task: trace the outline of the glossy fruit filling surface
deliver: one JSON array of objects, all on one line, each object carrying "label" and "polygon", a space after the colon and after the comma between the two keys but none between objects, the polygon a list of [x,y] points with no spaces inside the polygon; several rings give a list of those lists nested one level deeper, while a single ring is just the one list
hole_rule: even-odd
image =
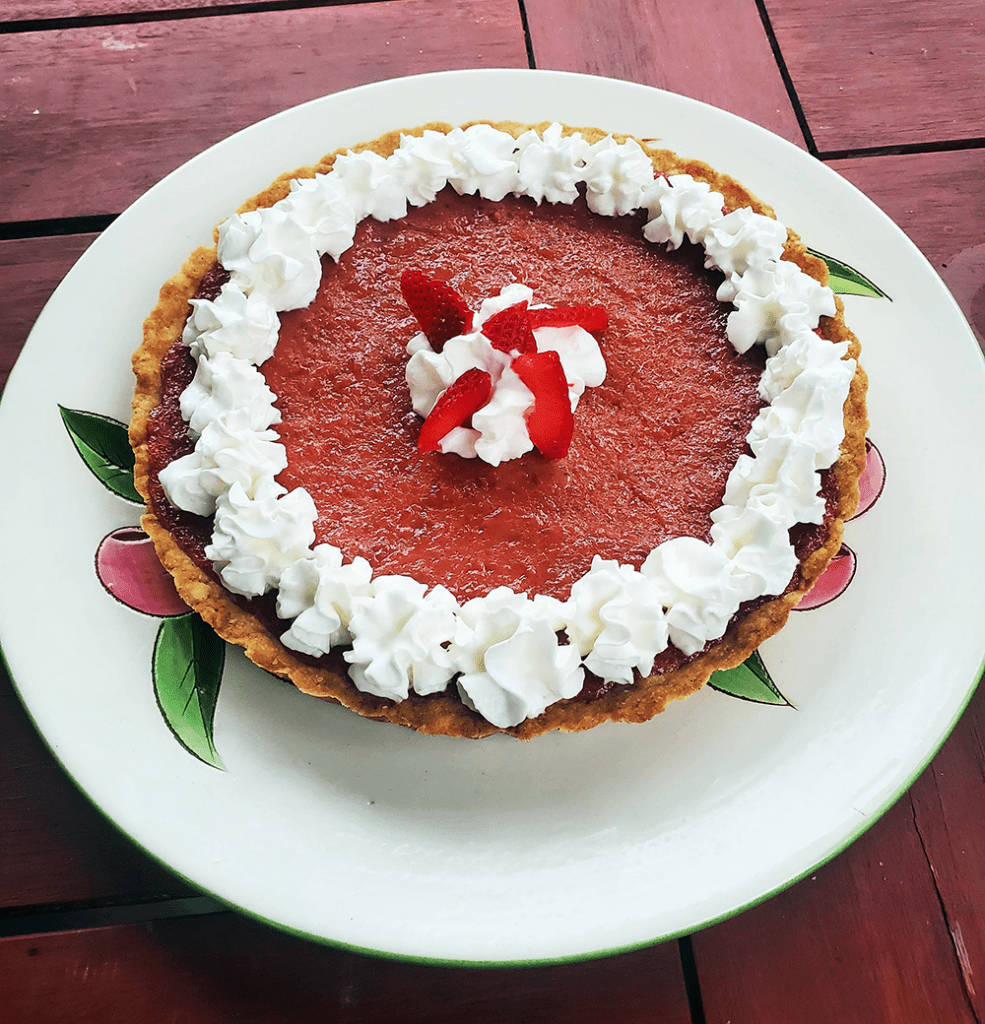
[{"label": "glossy fruit filling surface", "polygon": [[[495,203],[446,191],[434,202],[388,224],[367,219],[337,265],[326,257],[319,295],[309,308],[283,313],[278,349],[262,368],[284,414],[279,431],[290,463],[279,479],[287,488],[306,487],[318,506],[317,542],[335,544],[349,558],[363,555],[378,573],[408,574],[429,585],[444,584],[462,601],[500,586],[563,597],[596,555],[639,566],[653,546],[676,535],[709,539],[710,514],[721,502],[727,476],[746,446],[745,438],[760,403],[756,389],[763,365],[761,351],[739,356],[725,337],[726,307],[714,299],[720,275],[704,269],[702,250],[688,244],[672,254],[643,240],[641,218],[593,216],[583,201],[564,207],[511,198]],[[552,461],[535,452],[497,466],[416,448],[422,420],[413,412],[405,377],[407,343],[418,329],[400,293],[401,274],[414,267],[453,286],[473,309],[512,282],[532,287],[535,303],[602,305],[608,312],[608,327],[597,335],[608,368],[605,383],[584,393],[575,414],[574,437],[566,457]]]}]

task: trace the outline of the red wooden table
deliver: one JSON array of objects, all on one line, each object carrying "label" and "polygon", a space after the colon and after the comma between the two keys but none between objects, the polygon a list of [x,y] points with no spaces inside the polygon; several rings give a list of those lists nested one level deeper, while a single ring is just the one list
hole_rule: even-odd
[{"label": "red wooden table", "polygon": [[[3,382],[45,299],[101,229],[162,175],[229,133],[285,107],[353,85],[420,72],[470,67],[532,67],[593,73],[667,88],[739,113],[813,153],[861,188],[910,234],[948,284],[985,345],[985,9],[973,0],[828,2],[761,0],[382,0],[349,4],[294,0],[4,0],[0,13],[0,369]],[[129,845],[75,789],[38,738],[5,676],[0,681],[0,1020],[14,1024],[57,1021],[292,1021],[307,1016],[350,1022],[516,1021],[841,1022],[974,1022],[985,1019],[985,692],[974,698],[950,739],[909,793],[845,853],[778,897],[691,937],[593,963],[497,971],[434,967],[376,960],[304,942],[218,907]]]}]

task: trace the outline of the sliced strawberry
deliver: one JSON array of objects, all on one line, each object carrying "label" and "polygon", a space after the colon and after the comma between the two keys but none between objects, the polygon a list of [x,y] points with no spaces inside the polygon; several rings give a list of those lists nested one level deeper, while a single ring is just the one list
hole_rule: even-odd
[{"label": "sliced strawberry", "polygon": [[608,325],[607,313],[605,307],[601,306],[573,305],[571,306],[562,306],[546,309],[530,309],[528,312],[531,328],[536,329],[542,327],[563,327],[578,326],[589,332],[595,333],[605,330]]},{"label": "sliced strawberry", "polygon": [[536,345],[531,328],[527,306],[527,302],[523,301],[498,312],[484,321],[481,328],[482,332],[489,340],[494,348],[507,353],[515,350],[521,353],[536,351]]},{"label": "sliced strawberry", "polygon": [[441,395],[422,425],[418,441],[418,452],[437,451],[440,447],[439,443],[453,428],[467,424],[472,415],[488,402],[492,389],[492,381],[489,373],[478,368],[470,368],[452,383]]},{"label": "sliced strawberry", "polygon": [[553,351],[523,353],[512,360],[511,367],[534,396],[534,405],[527,417],[527,429],[533,443],[545,457],[555,459],[566,455],[572,439],[574,422],[568,392],[568,386],[559,355]]},{"label": "sliced strawberry", "polygon": [[401,292],[407,304],[434,350],[440,351],[446,341],[471,330],[473,315],[462,298],[451,286],[428,277],[421,270],[405,270],[401,277]]}]

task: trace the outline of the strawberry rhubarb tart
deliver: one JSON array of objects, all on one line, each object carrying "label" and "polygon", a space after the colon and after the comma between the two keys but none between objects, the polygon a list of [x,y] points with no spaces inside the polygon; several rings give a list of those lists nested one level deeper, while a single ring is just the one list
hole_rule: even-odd
[{"label": "strawberry rhubarb tart", "polygon": [[844,521],[854,510],[864,454],[865,378],[823,265],[740,184],[702,164],[594,129],[479,123],[464,127],[433,124],[385,136],[284,176],[217,227],[215,247],[198,249],[163,288],[134,359],[137,383],[131,432],[147,530],[188,605],[259,665],[308,693],[422,732],[475,737],[503,731],[526,739],[552,729],[581,730],[608,720],[645,721],[749,654],[777,630],[838,549]]}]

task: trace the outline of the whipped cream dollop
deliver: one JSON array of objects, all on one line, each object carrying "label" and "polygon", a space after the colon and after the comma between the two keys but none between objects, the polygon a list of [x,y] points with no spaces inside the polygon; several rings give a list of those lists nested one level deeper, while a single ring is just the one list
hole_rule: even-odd
[{"label": "whipped cream dollop", "polygon": [[635,672],[645,675],[651,671],[655,656],[667,647],[669,628],[661,594],[646,575],[633,567],[595,555],[589,571],[573,584],[566,606],[564,619],[569,639],[585,659],[585,667],[603,679],[628,684],[633,681]]},{"label": "whipped cream dollop", "polygon": [[334,647],[348,645],[353,640],[349,628],[355,598],[372,596],[372,568],[365,559],[358,557],[343,565],[343,553],[333,545],[322,544],[315,547],[311,553],[296,560],[285,568],[279,581],[276,610],[279,617],[293,621],[281,639],[285,646],[313,657],[323,654]]},{"label": "whipped cream dollop", "polygon": [[365,692],[397,700],[406,699],[412,689],[421,696],[439,692],[445,688],[457,670],[456,662],[447,648],[456,634],[458,602],[445,587],[437,586],[431,589],[409,577],[393,575],[378,577],[374,580],[371,593],[354,597],[349,627],[352,637],[351,649],[344,652],[343,657],[350,666],[349,673],[357,688]]},{"label": "whipped cream dollop", "polygon": [[[491,375],[492,389],[488,402],[472,416],[472,427],[454,427],[439,443],[440,451],[468,458],[479,458],[494,466],[526,454],[535,447],[528,433],[526,415],[534,403],[534,396],[510,366],[517,353],[496,349],[481,327],[493,315],[522,302],[532,308],[552,308],[532,305],[533,290],[519,283],[504,287],[499,295],[486,299],[473,319],[473,330],[445,341],[440,353],[435,351],[422,331],[416,334],[407,345],[409,360],[405,372],[414,410],[425,419],[445,391],[469,369],[479,369]],[[598,387],[605,379],[606,365],[597,341],[591,333],[575,325],[568,327],[537,327],[532,330],[538,352],[553,351],[558,354],[568,387],[568,397],[573,413],[587,387]]]},{"label": "whipped cream dollop", "polygon": [[[843,408],[856,367],[844,344],[832,344],[815,333],[820,317],[835,314],[834,294],[782,256],[788,233],[780,223],[747,209],[726,211],[723,196],[689,175],[655,175],[649,158],[637,142],[606,138],[594,144],[556,124],[517,137],[483,124],[407,137],[387,159],[369,151],[341,155],[329,173],[291,182],[289,195],[269,208],[235,215],[219,227],[218,259],[231,276],[214,300],[194,299],[183,337],[199,367],[180,404],[197,446],[159,474],[168,497],[178,508],[215,518],[213,539],[206,552],[227,588],[250,598],[276,588],[285,646],[315,658],[340,645],[356,688],[394,701],[455,687],[463,702],[498,727],[509,728],[580,692],[587,672],[624,685],[651,671],[654,658],[671,643],[691,655],[722,635],[743,601],[784,592],[798,563],[788,533],[795,523],[820,523],[825,512],[819,472],[835,463],[844,434]],[[726,331],[737,352],[762,344],[769,355],[758,388],[764,403],[748,434],[749,453],[740,456],[727,481],[722,506],[712,513],[711,542],[681,536],[660,544],[638,567],[596,557],[566,601],[499,588],[461,605],[445,586],[427,587],[407,576],[374,576],[372,566],[329,545],[314,546],[315,503],[302,487],[289,492],[275,480],[288,458],[276,432],[280,412],[259,368],[273,352],[279,328],[278,312],[310,304],[318,288],[323,255],[336,260],[352,245],[356,225],[366,216],[388,221],[427,203],[446,186],[495,201],[512,194],[553,203],[572,203],[583,188],[589,207],[603,217],[645,211],[644,238],[675,249],[687,239],[704,247],[707,265],[723,272],[718,300],[733,304]],[[407,374],[415,410],[424,417],[442,392],[468,367],[481,367],[496,381],[496,394],[468,428],[456,428],[442,441],[442,449],[497,464],[532,448],[523,423],[532,395],[510,368],[511,355],[492,348],[480,329],[488,316],[534,295],[519,282],[483,302],[470,331],[434,352],[422,335],[410,341]],[[594,337],[579,328],[539,328],[535,333],[538,349],[559,352],[574,409],[583,391],[604,380],[605,366]]]},{"label": "whipped cream dollop", "polygon": [[564,625],[563,608],[556,599],[540,595],[530,598],[525,594],[516,594],[508,587],[498,587],[484,597],[469,600],[459,610],[460,628],[450,651],[460,672],[457,682],[459,693],[465,704],[494,724],[518,724],[525,719],[538,716],[554,702],[577,695],[583,686],[584,672],[578,650],[571,645],[559,643],[558,632]]},{"label": "whipped cream dollop", "polygon": [[211,359],[223,351],[258,366],[273,354],[278,339],[279,320],[275,311],[265,296],[259,291],[246,292],[240,284],[231,280],[224,284],[215,300],[191,299],[192,310],[183,333],[183,339],[195,356],[204,355]]}]

